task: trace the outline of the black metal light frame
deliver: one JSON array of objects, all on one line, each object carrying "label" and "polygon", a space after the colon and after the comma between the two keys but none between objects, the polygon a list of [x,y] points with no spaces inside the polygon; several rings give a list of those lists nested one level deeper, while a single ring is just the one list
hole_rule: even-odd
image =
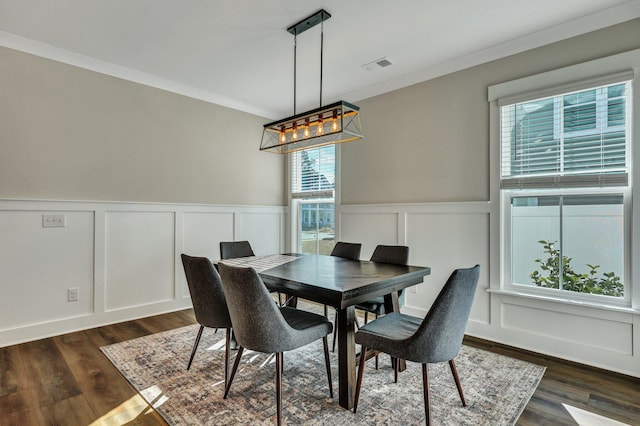
[{"label": "black metal light frame", "polygon": [[277,153],[289,153],[309,148],[341,143],[361,139],[363,135],[362,126],[359,113],[360,107],[345,101],[340,101],[323,107],[322,103],[323,33],[323,24],[321,32],[320,65],[320,107],[300,114],[296,114],[296,70],[297,35],[323,22],[332,16],[326,11],[322,9],[287,28],[288,32],[294,35],[294,115],[290,117],[265,124],[261,141],[260,150]]}]

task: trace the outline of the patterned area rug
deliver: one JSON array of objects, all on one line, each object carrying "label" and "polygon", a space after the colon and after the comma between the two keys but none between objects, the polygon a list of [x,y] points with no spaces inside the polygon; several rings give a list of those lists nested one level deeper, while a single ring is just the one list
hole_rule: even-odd
[{"label": "patterned area rug", "polygon": [[[275,424],[275,360],[273,356],[245,351],[228,398],[223,400],[224,332],[206,328],[190,371],[185,368],[199,326],[193,325],[104,347],[102,351],[147,401],[172,425]],[[388,356],[380,355],[380,369],[375,371],[374,360],[368,360],[357,414],[340,407],[337,401],[337,357],[332,353],[334,399],[329,398],[321,340],[301,349],[285,353],[283,380],[283,416],[286,424],[323,425],[416,425],[425,423],[423,403],[421,368],[419,364],[407,362],[407,370],[400,373],[397,385],[393,381],[393,370]],[[438,425],[514,425],[544,374],[544,367],[463,345],[456,362],[468,406],[463,408],[447,363],[429,365],[432,423]],[[233,350],[230,366],[235,355]]]}]

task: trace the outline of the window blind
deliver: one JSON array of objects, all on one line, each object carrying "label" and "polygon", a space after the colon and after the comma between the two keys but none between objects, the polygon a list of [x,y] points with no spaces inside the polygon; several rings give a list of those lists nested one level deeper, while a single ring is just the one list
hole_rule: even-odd
[{"label": "window blind", "polygon": [[305,198],[309,199],[328,198],[334,198],[335,180],[335,144],[317,148],[299,151],[292,154],[292,169],[291,192],[293,198]]},{"label": "window blind", "polygon": [[628,182],[628,157],[627,153],[629,100],[631,87],[629,81],[595,87],[563,94],[502,105],[500,109],[501,125],[501,189],[592,187],[597,186],[626,186]]}]

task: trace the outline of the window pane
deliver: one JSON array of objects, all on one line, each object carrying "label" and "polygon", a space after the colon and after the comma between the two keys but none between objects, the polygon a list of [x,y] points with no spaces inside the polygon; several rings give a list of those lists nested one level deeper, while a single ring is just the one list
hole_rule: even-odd
[{"label": "window pane", "polygon": [[622,84],[618,84],[611,86],[610,85],[607,89],[608,98],[624,97],[626,92],[626,86],[623,82]]},{"label": "window pane", "polygon": [[564,128],[565,132],[572,132],[591,129],[596,129],[596,104],[595,103],[564,108]]},{"label": "window pane", "polygon": [[550,98],[518,105],[514,109],[514,124],[512,128],[502,130],[504,139],[504,131],[508,132],[510,143],[510,175],[536,174],[559,171],[559,140],[554,138],[554,100]]},{"label": "window pane", "polygon": [[623,196],[618,194],[597,195],[569,195],[526,197],[512,197],[511,202],[511,250],[512,280],[514,284],[547,288],[583,293],[623,297],[624,267]]},{"label": "window pane", "polygon": [[[547,255],[546,251],[553,250],[559,250],[560,234],[560,196],[542,196],[540,197],[515,197],[511,199],[511,249],[512,283],[521,285],[536,286],[531,274],[535,271],[545,272],[548,277],[545,287],[558,288],[558,273],[550,273],[541,270],[538,260],[544,259]],[[550,248],[544,247],[551,244]]]},{"label": "window pane", "polygon": [[608,126],[624,126],[626,117],[625,100],[625,93],[626,86],[623,84],[608,87],[607,94],[608,99],[607,108],[607,120]]},{"label": "window pane", "polygon": [[325,148],[315,150],[309,150],[301,151],[301,161],[302,173],[301,178],[302,180],[301,185],[302,191],[314,191],[334,188],[333,178],[331,181],[328,179],[333,177],[333,153]]},{"label": "window pane", "polygon": [[335,227],[334,218],[334,203],[305,203],[299,204],[299,219],[300,227],[299,232],[301,244],[301,252],[309,254],[318,254],[329,255],[334,245],[334,231]]},{"label": "window pane", "polygon": [[563,246],[562,252],[565,262],[563,289],[574,292],[600,294],[619,297],[623,296],[622,276],[624,276],[623,201],[622,195],[589,195],[587,196],[564,196],[562,212]]},{"label": "window pane", "polygon": [[629,83],[622,83],[549,98],[543,98],[501,107],[501,176],[505,178],[539,176],[591,175],[614,172],[627,173],[626,150],[626,104],[629,100]]},{"label": "window pane", "polygon": [[578,172],[582,170],[587,171],[597,169],[602,171],[611,170],[625,170],[625,132],[614,132],[607,134],[598,134],[569,138],[565,139],[564,146],[564,172]]},{"label": "window pane", "polygon": [[563,96],[564,106],[564,132],[572,132],[596,128],[596,90],[590,90]]},{"label": "window pane", "polygon": [[304,192],[330,190],[335,188],[335,145],[300,151],[293,154],[292,169],[292,192],[299,194]]}]

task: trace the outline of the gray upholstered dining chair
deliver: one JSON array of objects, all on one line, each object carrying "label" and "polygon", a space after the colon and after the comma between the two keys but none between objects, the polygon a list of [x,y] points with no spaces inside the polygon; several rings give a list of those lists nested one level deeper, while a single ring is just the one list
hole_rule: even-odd
[{"label": "gray upholstered dining chair", "polygon": [[237,371],[244,348],[259,352],[276,354],[276,388],[277,422],[281,425],[282,415],[282,399],[281,390],[283,363],[283,352],[299,348],[322,338],[324,349],[325,364],[328,378],[330,396],[333,397],[331,373],[327,340],[327,336],[332,330],[332,323],[324,316],[298,309],[274,304],[262,280],[255,269],[230,266],[219,262],[219,269],[233,327],[239,347],[224,394],[225,399],[228,395],[233,379]]},{"label": "gray upholstered dining chair", "polygon": [[[351,243],[338,241],[335,245],[331,251],[330,256],[338,257],[350,260],[359,260],[360,258],[361,246],[363,245],[360,243]],[[336,309],[334,320],[334,326],[332,347],[332,351],[335,351],[335,347],[337,331],[337,311]],[[324,305],[324,315],[328,317],[327,305]]]},{"label": "gray upholstered dining chair", "polygon": [[351,243],[338,241],[333,248],[329,256],[339,257],[351,260],[359,260],[360,256],[361,248],[362,244],[358,243]]},{"label": "gray upholstered dining chair", "polygon": [[255,256],[249,241],[234,241],[230,242],[220,242],[220,259],[228,259],[244,257]]},{"label": "gray upholstered dining chair", "polygon": [[[409,247],[397,245],[378,245],[375,249],[369,261],[376,262],[403,265],[407,265],[409,254]],[[373,313],[375,318],[386,313],[384,298],[382,296],[357,304],[354,308],[365,311],[365,324],[368,319],[368,313]],[[399,298],[402,294],[402,290],[401,289],[398,293]]]},{"label": "gray upholstered dining chair", "polygon": [[193,257],[182,253],[181,257],[191,297],[196,320],[200,325],[187,367],[189,371],[205,327],[218,328],[226,328],[226,333],[224,370],[225,387],[228,379],[228,365],[232,322],[227,307],[220,276],[208,258],[202,257]]},{"label": "gray upholstered dining chair", "polygon": [[[424,402],[425,413],[427,425],[430,424],[430,412],[428,372],[427,364],[448,361],[463,405],[466,407],[466,403],[454,360],[461,347],[479,277],[480,265],[471,268],[455,270],[448,279],[424,319],[395,312],[390,313],[363,326],[355,333],[355,342],[362,345],[361,356],[355,392],[354,413],[356,412],[363,378],[367,349],[386,353],[398,359],[422,363]],[[397,382],[398,372],[398,365],[396,361],[394,369],[394,381]]]},{"label": "gray upholstered dining chair", "polygon": [[[254,252],[250,244],[250,242],[245,240],[246,241],[236,241],[220,242],[220,252],[221,260],[255,256]],[[282,304],[282,295],[278,292],[278,304]]]},{"label": "gray upholstered dining chair", "polygon": [[[409,247],[398,245],[377,245],[370,259],[373,262],[403,265],[407,265],[409,254]],[[355,309],[364,311],[364,323],[368,323],[368,314],[372,313],[376,318],[387,313],[385,305],[384,296],[380,296],[373,299],[368,300],[355,305]],[[376,370],[378,367],[379,358],[376,355]],[[401,289],[398,293],[399,298],[402,296],[403,290]]]}]

